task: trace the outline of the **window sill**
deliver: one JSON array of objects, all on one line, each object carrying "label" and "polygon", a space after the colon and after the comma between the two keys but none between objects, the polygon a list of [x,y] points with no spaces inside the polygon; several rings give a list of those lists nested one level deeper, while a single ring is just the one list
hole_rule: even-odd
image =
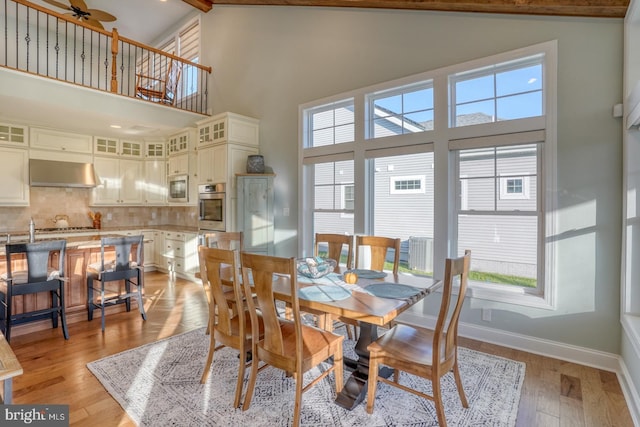
[{"label": "window sill", "polygon": [[548,299],[542,296],[529,293],[523,288],[515,286],[511,287],[498,285],[474,284],[470,282],[467,294],[469,297],[511,304],[521,305],[529,307],[540,308],[550,310],[555,308]]}]

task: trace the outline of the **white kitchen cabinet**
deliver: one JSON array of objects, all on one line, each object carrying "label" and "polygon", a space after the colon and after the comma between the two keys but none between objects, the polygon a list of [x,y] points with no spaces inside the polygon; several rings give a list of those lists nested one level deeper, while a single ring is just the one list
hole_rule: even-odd
[{"label": "white kitchen cabinet", "polygon": [[144,163],[144,205],[165,205],[167,201],[166,170],[166,162],[163,160],[146,160]]},{"label": "white kitchen cabinet", "polygon": [[197,176],[199,184],[203,184],[222,183],[226,182],[227,168],[227,149],[226,145],[218,145],[214,146],[198,149],[197,160]]},{"label": "white kitchen cabinet", "polygon": [[0,123],[0,143],[4,145],[12,145],[26,148],[28,145],[28,130],[26,126],[22,126],[9,124],[5,123]]},{"label": "white kitchen cabinet", "polygon": [[179,133],[170,136],[167,144],[167,154],[170,156],[176,154],[185,153],[191,149],[193,134],[193,130],[184,130]]},{"label": "white kitchen cabinet", "polygon": [[145,149],[144,156],[147,160],[152,159],[165,159],[166,155],[165,150],[165,143],[161,141],[154,142],[145,142]]},{"label": "white kitchen cabinet", "polygon": [[237,230],[244,233],[244,249],[248,252],[270,255],[274,254],[274,203],[273,174],[238,174],[237,179]]},{"label": "white kitchen cabinet", "polygon": [[192,278],[198,270],[199,265],[197,251],[197,234],[193,233],[179,232],[164,232],[164,247],[163,251],[166,262],[168,272],[173,273],[186,278]]},{"label": "white kitchen cabinet", "polygon": [[0,187],[0,206],[28,206],[30,201],[28,166],[29,158],[28,150],[16,148],[0,146],[0,157],[3,162],[3,166],[0,170],[0,180],[4,183]]},{"label": "white kitchen cabinet", "polygon": [[164,246],[165,248],[164,232],[155,230],[154,233],[154,263],[157,268],[166,271],[166,259],[164,256]]},{"label": "white kitchen cabinet", "polygon": [[143,202],[143,195],[142,186],[144,177],[142,161],[131,159],[104,157],[94,157],[94,164],[95,172],[99,179],[98,185],[93,189],[91,205],[141,205]]},{"label": "white kitchen cabinet", "polygon": [[168,168],[167,175],[189,175],[189,163],[190,157],[189,153],[185,153],[180,155],[170,156],[168,160]]},{"label": "white kitchen cabinet", "polygon": [[254,146],[258,146],[259,142],[259,120],[257,119],[233,113],[226,112],[198,122],[198,147],[222,143],[233,143]]},{"label": "white kitchen cabinet", "polygon": [[93,149],[92,136],[88,135],[77,134],[47,129],[37,128],[32,127],[30,130],[29,142],[32,149],[39,149],[52,151],[91,154]]},{"label": "white kitchen cabinet", "polygon": [[144,142],[138,141],[133,141],[102,137],[94,137],[94,154],[109,156],[117,156],[137,158],[142,158],[144,147]]}]

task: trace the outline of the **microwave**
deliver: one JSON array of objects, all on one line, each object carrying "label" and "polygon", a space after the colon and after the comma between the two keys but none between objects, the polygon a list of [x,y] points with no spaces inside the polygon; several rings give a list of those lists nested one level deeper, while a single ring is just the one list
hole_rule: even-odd
[{"label": "microwave", "polygon": [[185,203],[189,202],[189,180],[188,175],[176,175],[168,178],[168,201],[175,203]]}]

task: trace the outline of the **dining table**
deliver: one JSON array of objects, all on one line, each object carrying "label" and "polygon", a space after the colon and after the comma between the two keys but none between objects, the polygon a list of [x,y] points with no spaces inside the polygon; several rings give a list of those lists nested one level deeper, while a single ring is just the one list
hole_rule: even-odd
[{"label": "dining table", "polygon": [[[333,320],[340,317],[357,320],[360,331],[355,346],[356,360],[345,357],[344,363],[352,372],[341,392],[337,395],[336,403],[342,407],[350,410],[356,407],[366,397],[369,366],[369,353],[366,347],[378,338],[379,328],[387,326],[401,314],[417,302],[438,289],[442,284],[441,280],[429,277],[400,273],[383,272],[360,269],[356,271],[358,279],[355,284],[347,284],[339,270],[318,278],[311,278],[298,274],[298,295],[300,309],[327,314],[320,326],[328,330],[333,330]],[[290,277],[274,275],[273,289],[275,298],[290,301],[291,296]],[[379,375],[388,378],[392,373],[391,369],[383,367]]]}]

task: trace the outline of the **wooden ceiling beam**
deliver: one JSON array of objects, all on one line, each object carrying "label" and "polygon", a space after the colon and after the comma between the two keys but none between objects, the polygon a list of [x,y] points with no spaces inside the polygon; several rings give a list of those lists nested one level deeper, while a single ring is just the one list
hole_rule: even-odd
[{"label": "wooden ceiling beam", "polygon": [[[238,5],[272,5],[341,7],[403,9],[464,12],[547,15],[586,17],[600,17],[621,18],[625,16],[630,0],[470,0],[212,0],[215,4]],[[183,0],[190,3],[196,0]]]},{"label": "wooden ceiling beam", "polygon": [[204,12],[208,12],[212,9],[213,1],[211,0],[182,0],[186,3]]}]

